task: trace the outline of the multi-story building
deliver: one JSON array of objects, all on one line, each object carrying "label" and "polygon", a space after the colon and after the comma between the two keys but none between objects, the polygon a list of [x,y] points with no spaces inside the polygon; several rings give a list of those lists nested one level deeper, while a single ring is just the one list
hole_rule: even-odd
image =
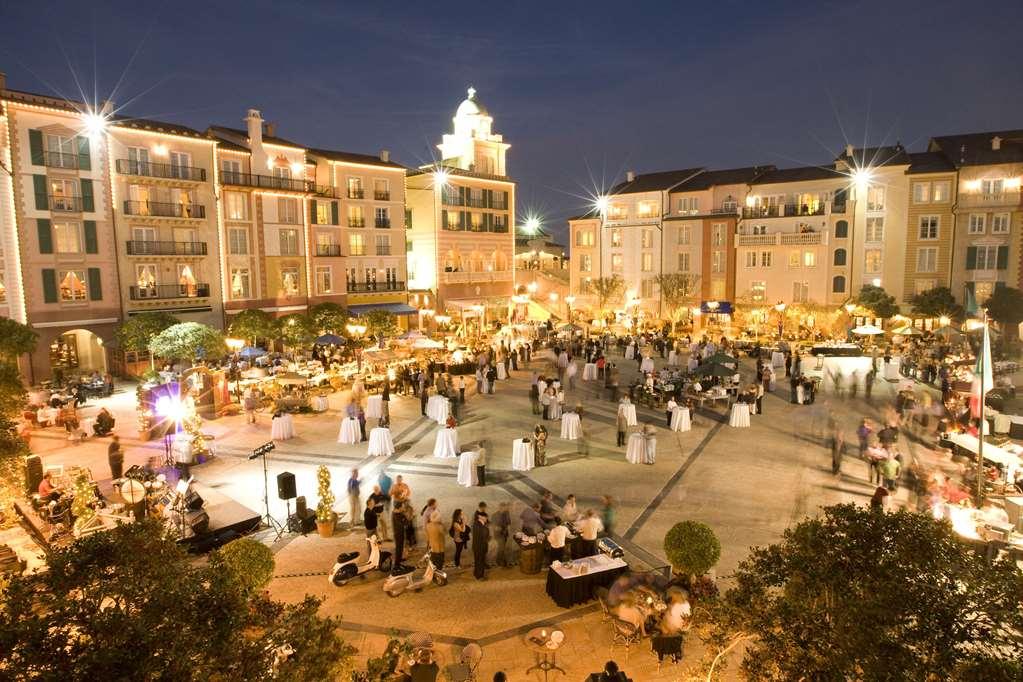
[{"label": "multi-story building", "polygon": [[474,89],[470,88],[467,97],[459,106],[453,119],[453,132],[444,135],[439,146],[441,161],[409,172],[406,181],[406,210],[408,230],[408,280],[413,302],[421,309],[435,309],[463,319],[482,317],[490,320],[507,318],[514,289],[515,217],[515,184],[506,173],[506,151],[511,146],[492,130],[493,119],[489,112],[476,98]]},{"label": "multi-story building", "polygon": [[909,176],[909,201],[905,235],[906,251],[904,270],[903,303],[908,302],[913,296],[934,288],[951,286],[952,248],[956,222],[953,210],[955,197],[956,179],[955,166],[940,152],[909,153],[910,165],[906,172]]},{"label": "multi-story building", "polygon": [[1023,249],[1021,243],[1023,232],[1023,207],[1020,188],[1023,177],[1023,129],[991,132],[935,137],[930,141],[929,151],[941,153],[956,169],[954,215],[955,219],[952,245],[951,289],[958,300],[964,300],[966,291],[971,291],[977,304],[982,304],[998,288],[1004,286],[1023,287]]},{"label": "multi-story building", "polygon": [[603,246],[601,242],[606,236],[602,228],[602,217],[596,213],[588,213],[568,219],[570,248],[569,267],[569,290],[576,300],[577,309],[595,311],[598,304],[591,286],[592,281],[602,276],[600,266]]}]

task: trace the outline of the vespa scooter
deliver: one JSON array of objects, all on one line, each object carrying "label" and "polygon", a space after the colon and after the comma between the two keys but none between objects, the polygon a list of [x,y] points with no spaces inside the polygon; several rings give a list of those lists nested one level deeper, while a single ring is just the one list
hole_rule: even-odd
[{"label": "vespa scooter", "polygon": [[382,572],[387,573],[391,571],[392,565],[392,556],[391,552],[381,550],[379,538],[373,534],[369,539],[370,553],[367,562],[358,565],[357,561],[360,556],[360,552],[348,552],[339,554],[337,560],[329,574],[329,581],[337,586],[343,586],[355,577],[363,576],[376,568]]},{"label": "vespa scooter", "polygon": [[384,582],[383,589],[390,597],[397,597],[406,591],[411,590],[418,592],[432,582],[440,586],[447,585],[447,576],[445,572],[435,568],[429,558],[429,554],[425,554],[418,564],[426,566],[421,571],[404,565],[398,569],[400,573],[390,575]]}]

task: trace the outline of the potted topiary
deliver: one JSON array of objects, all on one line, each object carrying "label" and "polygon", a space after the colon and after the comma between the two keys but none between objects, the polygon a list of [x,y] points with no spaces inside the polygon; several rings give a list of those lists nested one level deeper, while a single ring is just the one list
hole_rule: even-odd
[{"label": "potted topiary", "polygon": [[213,554],[211,560],[222,572],[230,574],[250,596],[268,585],[273,575],[275,564],[273,553],[268,546],[252,538],[240,538],[228,543]]},{"label": "potted topiary", "polygon": [[331,475],[326,466],[321,465],[317,472],[319,501],[317,507],[317,528],[321,537],[332,537],[336,524],[337,516],[333,509],[335,498],[331,490]]},{"label": "potted topiary", "polygon": [[720,558],[721,545],[711,528],[705,524],[693,521],[684,521],[673,526],[664,537],[664,549],[675,573],[688,578],[688,584],[694,587],[697,583],[697,578],[709,572]]}]

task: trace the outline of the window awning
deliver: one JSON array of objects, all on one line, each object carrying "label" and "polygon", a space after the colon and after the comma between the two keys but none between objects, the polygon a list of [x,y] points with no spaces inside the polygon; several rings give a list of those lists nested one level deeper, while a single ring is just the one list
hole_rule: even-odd
[{"label": "window awning", "polygon": [[360,316],[365,314],[374,310],[384,310],[396,315],[411,315],[419,313],[417,309],[406,304],[400,303],[376,303],[372,304],[350,305],[347,309],[351,316]]}]

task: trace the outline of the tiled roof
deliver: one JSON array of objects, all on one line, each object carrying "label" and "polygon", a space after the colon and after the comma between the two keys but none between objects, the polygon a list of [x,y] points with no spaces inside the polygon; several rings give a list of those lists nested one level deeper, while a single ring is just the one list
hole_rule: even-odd
[{"label": "tiled roof", "polygon": [[853,168],[878,167],[893,165],[910,165],[910,156],[901,144],[890,146],[854,148],[851,156],[844,152],[834,160],[843,161]]},{"label": "tiled roof", "polygon": [[[297,143],[275,136],[263,134],[262,138],[265,143],[291,147],[305,151],[306,147]],[[222,126],[210,126],[209,130],[215,134],[220,133],[225,133],[233,136],[237,136],[244,140],[248,140],[248,132],[244,130]]]},{"label": "tiled roof", "polygon": [[55,96],[10,89],[0,89],[0,99],[35,105],[61,109],[71,112],[83,112],[90,108],[89,106],[84,103]]},{"label": "tiled roof", "polygon": [[154,132],[158,132],[168,134],[174,134],[199,138],[206,138],[207,136],[199,131],[183,125],[141,118],[125,116],[114,116],[112,120],[112,124],[118,127],[125,127]]},{"label": "tiled roof", "polygon": [[938,172],[950,172],[955,170],[955,166],[940,152],[919,152],[919,153],[909,153],[911,164],[905,173],[910,174],[933,173]]},{"label": "tiled roof", "polygon": [[685,169],[648,173],[635,176],[634,180],[620,183],[611,189],[608,194],[615,195],[668,190],[688,180],[698,173],[703,172],[702,168]]},{"label": "tiled roof", "polygon": [[355,163],[367,165],[373,165],[405,170],[405,167],[392,161],[383,161],[379,156],[342,151],[311,148],[307,150],[309,154],[323,157],[334,161]]},{"label": "tiled roof", "polygon": [[681,192],[705,190],[715,186],[735,184],[747,184],[751,182],[763,173],[776,170],[774,165],[764,165],[732,169],[704,171],[672,189],[673,192]]},{"label": "tiled roof", "polygon": [[[942,153],[955,167],[1023,162],[1023,129],[996,131],[932,137],[928,150]],[[1000,150],[992,149],[992,140],[996,137],[1000,138]]]},{"label": "tiled roof", "polygon": [[219,148],[238,152],[251,153],[251,150],[244,146],[221,137],[211,136],[215,138]]},{"label": "tiled roof", "polygon": [[846,177],[831,167],[813,166],[806,166],[786,169],[777,169],[763,173],[750,182],[751,185],[757,185],[829,179],[837,179]]}]

